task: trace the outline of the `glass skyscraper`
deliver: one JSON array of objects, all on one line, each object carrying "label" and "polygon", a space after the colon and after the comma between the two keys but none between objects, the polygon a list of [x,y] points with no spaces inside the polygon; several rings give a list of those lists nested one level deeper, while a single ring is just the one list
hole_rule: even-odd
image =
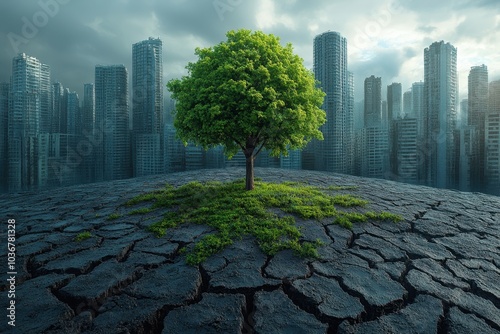
[{"label": "glass skyscraper", "polygon": [[382,111],[381,88],[381,78],[373,75],[365,79],[364,84],[364,124],[365,128],[370,127],[378,127],[382,125],[383,121]]},{"label": "glass skyscraper", "polygon": [[134,176],[140,176],[163,173],[165,170],[164,166],[163,147],[164,142],[163,135],[164,126],[163,117],[163,73],[162,50],[162,41],[159,39],[150,38],[134,44],[132,48],[132,89],[133,93],[132,100],[133,128],[133,172]]},{"label": "glass skyscraper", "polygon": [[51,115],[51,103],[50,66],[41,63],[37,58],[22,53],[13,58],[8,120],[8,182],[10,191],[16,191],[44,185],[47,177],[47,156],[42,153],[47,150],[40,146],[46,144],[45,136],[50,130],[49,115]]},{"label": "glass skyscraper", "polygon": [[425,172],[427,185],[440,188],[457,188],[457,168],[455,134],[457,119],[458,93],[457,60],[457,49],[450,44],[442,41],[434,43],[424,50],[424,133],[427,150],[425,154]]},{"label": "glass skyscraper", "polygon": [[472,67],[469,73],[468,80],[468,101],[467,124],[474,129],[475,134],[471,149],[472,153],[470,160],[470,182],[472,191],[484,191],[485,163],[485,119],[488,107],[488,68],[484,65]]},{"label": "glass skyscraper", "polygon": [[381,78],[372,75],[364,80],[364,128],[361,135],[361,175],[367,177],[384,178],[389,168],[389,147],[387,125],[387,121],[383,118],[381,95]]},{"label": "glass skyscraper", "polygon": [[310,167],[311,163],[306,160],[311,159],[310,149],[313,149],[314,163],[314,169],[343,173],[352,173],[353,155],[353,105],[353,84],[352,75],[347,70],[347,40],[338,33],[329,31],[314,37],[314,71],[315,77],[319,82],[319,86],[326,94],[322,108],[326,113],[326,122],[321,128],[325,141],[314,141],[306,151],[304,163]]},{"label": "glass skyscraper", "polygon": [[128,72],[124,65],[117,65],[107,66],[97,65],[95,69],[95,98],[96,102],[95,117],[95,121],[96,127],[94,132],[95,138],[102,138],[101,144],[96,146],[95,171],[96,169],[96,181],[122,179],[131,177],[129,121],[128,86]]}]

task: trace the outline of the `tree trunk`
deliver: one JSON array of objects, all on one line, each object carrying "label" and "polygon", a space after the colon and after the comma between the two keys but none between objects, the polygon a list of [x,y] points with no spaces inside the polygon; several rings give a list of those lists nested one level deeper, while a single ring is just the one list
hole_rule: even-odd
[{"label": "tree trunk", "polygon": [[254,157],[252,153],[250,154],[245,154],[246,158],[246,190],[253,190],[254,188]]}]

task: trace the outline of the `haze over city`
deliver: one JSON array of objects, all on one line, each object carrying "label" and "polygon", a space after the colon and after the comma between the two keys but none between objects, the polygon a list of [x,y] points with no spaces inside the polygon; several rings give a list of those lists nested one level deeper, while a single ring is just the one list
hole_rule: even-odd
[{"label": "haze over city", "polygon": [[[467,76],[471,66],[487,64],[490,81],[500,79],[500,54],[497,49],[500,42],[500,3],[495,0],[429,1],[368,1],[364,0],[336,1],[317,0],[311,1],[236,0],[168,1],[151,0],[145,1],[115,0],[109,1],[41,0],[37,1],[0,1],[0,26],[2,45],[0,52],[0,82],[10,81],[12,58],[20,52],[26,53],[51,66],[51,80],[61,82],[66,87],[82,96],[84,83],[93,82],[95,65],[123,64],[131,70],[131,45],[152,36],[161,38],[164,45],[164,82],[186,74],[185,65],[190,61],[195,61],[194,48],[211,46],[224,40],[227,30],[243,28],[259,30],[279,36],[283,43],[292,43],[297,54],[302,57],[307,68],[313,68],[313,40],[316,35],[328,30],[340,32],[347,40],[349,70],[354,72],[355,101],[363,100],[363,79],[372,75],[382,78],[383,96],[387,85],[393,82],[402,82],[403,92],[410,88],[412,83],[424,79],[423,50],[433,42],[443,40],[454,45],[458,49],[459,101],[467,97]],[[34,30],[26,27],[27,21],[34,26]]]}]

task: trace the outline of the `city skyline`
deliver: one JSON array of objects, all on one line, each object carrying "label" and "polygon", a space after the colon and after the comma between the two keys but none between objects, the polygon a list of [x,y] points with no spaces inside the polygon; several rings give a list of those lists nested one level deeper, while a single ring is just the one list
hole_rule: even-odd
[{"label": "city skyline", "polygon": [[[327,118],[326,126],[321,127],[325,140],[312,145],[313,150],[305,150],[291,159],[270,159],[264,151],[256,161],[256,166],[322,170],[374,178],[383,178],[428,185],[439,188],[499,192],[495,187],[500,170],[498,163],[498,110],[496,80],[490,83],[489,103],[487,103],[488,70],[486,65],[472,67],[469,74],[468,97],[460,102],[464,111],[464,122],[457,122],[457,49],[449,43],[435,42],[424,50],[425,81],[413,83],[408,113],[401,114],[403,96],[400,82],[387,85],[387,98],[383,102],[381,77],[372,76],[364,79],[364,127],[355,133],[353,129],[354,112],[352,94],[352,74],[347,70],[347,42],[338,32],[326,32],[314,38],[315,75],[326,95],[323,105]],[[2,170],[8,171],[1,182],[0,187],[12,191],[51,187],[59,185],[110,180],[185,170],[241,166],[239,157],[230,162],[223,158],[222,150],[217,149],[204,152],[201,148],[190,145],[178,151],[175,130],[163,121],[163,105],[161,95],[161,39],[150,38],[133,44],[133,99],[129,101],[128,71],[124,65],[95,65],[95,84],[86,84],[81,109],[78,95],[57,82],[51,83],[51,68],[36,58],[22,53],[12,59],[13,74],[10,85],[1,85],[2,128],[9,136],[0,138]],[[133,107],[134,126],[130,128],[129,109]],[[484,172],[479,173],[476,166],[485,165]],[[485,132],[479,119],[486,119]],[[177,159],[179,166],[171,165]],[[174,106],[168,102],[169,111]],[[482,173],[487,183],[482,183]],[[5,104],[7,94],[10,102]]]},{"label": "city skyline", "polygon": [[[167,3],[152,1],[137,3],[123,1],[119,3],[81,2],[69,0],[42,0],[35,2],[1,2],[0,9],[2,19],[0,23],[1,37],[5,46],[0,52],[0,82],[10,82],[10,61],[20,52],[24,52],[51,66],[52,78],[83,97],[83,84],[93,82],[94,65],[124,64],[127,69],[133,68],[130,45],[151,36],[158,37],[164,42],[164,82],[186,74],[184,67],[190,61],[195,61],[194,48],[214,45],[225,39],[225,33],[230,29],[247,28],[272,33],[280,37],[283,43],[292,43],[296,53],[304,59],[305,66],[313,69],[312,42],[315,36],[328,30],[340,32],[347,39],[348,47],[349,69],[354,75],[355,102],[363,98],[363,79],[372,75],[382,78],[382,96],[386,96],[386,87],[393,82],[400,82],[405,93],[413,83],[423,80],[423,49],[433,42],[443,40],[452,44],[458,49],[457,69],[460,85],[459,101],[467,97],[467,78],[471,67],[486,64],[489,70],[490,81],[500,80],[500,57],[495,47],[500,41],[500,15],[494,14],[499,5],[497,1],[445,1],[433,4],[430,12],[430,1],[413,2],[395,1],[372,2],[358,1],[332,3],[318,0],[308,4],[291,1],[283,3],[267,0],[253,2],[220,0],[199,2]],[[328,13],[343,13],[337,17]]]}]

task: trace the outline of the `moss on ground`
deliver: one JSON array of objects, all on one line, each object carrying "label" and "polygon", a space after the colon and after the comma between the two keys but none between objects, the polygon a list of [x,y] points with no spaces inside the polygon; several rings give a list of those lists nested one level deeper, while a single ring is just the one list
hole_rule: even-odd
[{"label": "moss on ground", "polygon": [[85,231],[80,233],[73,239],[78,242],[88,239],[92,237],[91,233],[89,231]]},{"label": "moss on ground", "polygon": [[[213,227],[217,232],[203,237],[186,256],[189,264],[196,265],[246,235],[254,236],[260,247],[266,254],[273,255],[283,249],[292,249],[301,257],[318,257],[317,247],[321,245],[320,241],[312,242],[302,241],[300,230],[296,225],[294,215],[307,219],[319,220],[330,217],[334,218],[334,222],[347,228],[351,228],[353,223],[371,220],[388,220],[396,222],[403,218],[387,212],[377,213],[373,212],[359,213],[339,211],[338,208],[361,207],[368,205],[367,201],[348,194],[328,194],[332,191],[346,189],[342,187],[319,188],[295,182],[271,183],[256,181],[255,190],[245,191],[244,180],[225,183],[215,182],[192,182],[176,188],[168,184],[162,190],[140,195],[127,202],[127,207],[146,202],[152,202],[150,207],[131,212],[135,214],[146,213],[159,208],[170,208],[162,220],[150,226],[149,230],[159,237],[164,236],[167,230],[185,223],[203,224]],[[291,215],[280,217],[271,212],[271,208],[278,208]]]}]

